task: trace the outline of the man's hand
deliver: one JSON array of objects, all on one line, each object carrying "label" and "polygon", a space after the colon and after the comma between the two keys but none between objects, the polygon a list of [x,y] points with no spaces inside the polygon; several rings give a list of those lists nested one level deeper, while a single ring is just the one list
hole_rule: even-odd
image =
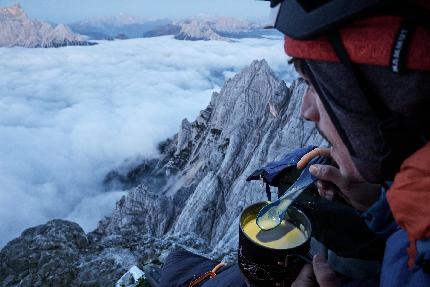
[{"label": "man's hand", "polygon": [[297,278],[293,283],[291,287],[311,287],[315,286],[326,287],[336,287],[340,286],[340,280],[336,276],[334,272],[326,261],[324,257],[320,255],[316,255],[313,259],[312,266],[308,264],[304,266]]},{"label": "man's hand", "polygon": [[[336,167],[328,165],[311,165],[310,170],[311,174],[319,179],[316,184],[320,195],[331,201],[335,194],[337,194],[343,198],[355,208],[362,211],[366,210],[377,200],[379,185],[377,184],[371,184],[363,180],[358,181],[347,176],[341,173],[339,169]],[[324,148],[316,148],[304,156],[302,158],[297,164],[297,168],[301,169],[305,167],[308,162],[315,156],[321,156],[330,157],[330,149]]]},{"label": "man's hand", "polygon": [[333,198],[334,194],[338,194],[358,210],[365,211],[377,200],[379,185],[377,184],[371,184],[365,181],[355,181],[342,174],[338,168],[328,165],[312,165],[310,168],[310,172],[314,177],[318,178],[316,185],[321,196],[329,199]]}]

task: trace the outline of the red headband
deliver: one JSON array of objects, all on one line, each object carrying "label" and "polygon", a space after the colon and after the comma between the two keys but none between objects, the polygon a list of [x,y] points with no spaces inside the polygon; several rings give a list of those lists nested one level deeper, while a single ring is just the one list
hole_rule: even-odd
[{"label": "red headband", "polygon": [[[391,66],[391,55],[401,24],[402,18],[395,16],[379,16],[353,22],[348,26],[340,29],[340,34],[344,45],[352,62],[357,63],[384,66]],[[326,37],[321,37],[317,39],[308,41],[298,40],[285,36],[285,44],[284,46],[286,54],[292,57],[305,59],[327,61],[339,61],[330,43]],[[417,27],[412,36],[405,61],[405,67],[409,69],[418,70],[430,70],[430,31],[422,27]]]}]

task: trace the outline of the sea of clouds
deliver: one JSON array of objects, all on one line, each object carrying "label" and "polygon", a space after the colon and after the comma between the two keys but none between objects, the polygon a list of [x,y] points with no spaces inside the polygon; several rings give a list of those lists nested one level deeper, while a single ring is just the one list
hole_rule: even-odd
[{"label": "sea of clouds", "polygon": [[86,231],[91,231],[102,217],[111,213],[117,200],[123,195],[123,191],[104,192],[101,183],[105,174],[127,158],[138,156],[157,156],[157,143],[176,133],[183,118],[194,120],[200,110],[206,107],[214,90],[219,90],[225,80],[255,59],[266,59],[278,75],[285,79],[291,79],[293,74],[287,64],[281,38],[253,39],[243,39],[235,42],[203,41],[178,41],[169,36],[153,38],[106,42],[90,47],[71,47],[49,49],[0,48],[0,247],[17,236],[26,228],[43,223],[54,218],[64,218],[78,222]]}]

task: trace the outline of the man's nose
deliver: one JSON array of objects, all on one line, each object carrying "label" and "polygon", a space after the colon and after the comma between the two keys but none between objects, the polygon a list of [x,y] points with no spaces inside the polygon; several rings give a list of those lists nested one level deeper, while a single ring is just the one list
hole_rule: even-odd
[{"label": "man's nose", "polygon": [[304,119],[309,121],[318,122],[320,118],[316,101],[316,92],[311,88],[313,87],[308,87],[303,97],[300,114]]}]

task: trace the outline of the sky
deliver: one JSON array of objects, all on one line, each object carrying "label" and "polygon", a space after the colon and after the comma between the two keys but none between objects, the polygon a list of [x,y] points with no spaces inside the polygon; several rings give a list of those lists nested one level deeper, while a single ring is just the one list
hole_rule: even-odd
[{"label": "sky", "polygon": [[103,17],[119,15],[120,13],[148,19],[159,18],[182,18],[201,14],[205,14],[217,16],[230,16],[244,18],[260,18],[265,19],[269,13],[268,2],[253,0],[165,0],[161,1],[139,0],[0,0],[0,6],[8,6],[19,2],[30,17],[49,21],[66,23],[96,17]]},{"label": "sky", "polygon": [[93,230],[102,217],[111,214],[116,202],[125,192],[119,190],[105,191],[101,183],[106,174],[127,159],[142,157],[153,157],[157,155],[157,144],[178,132],[182,119],[195,120],[199,112],[208,105],[213,91],[218,91],[225,81],[254,60],[265,58],[277,74],[284,79],[291,79],[293,75],[283,51],[283,39],[244,39],[233,42],[215,41],[179,41],[170,36],[122,41],[102,41],[99,45],[50,49],[0,48],[0,147],[0,247],[20,234],[25,228],[44,223],[53,218],[66,218],[77,222],[87,231]]}]

